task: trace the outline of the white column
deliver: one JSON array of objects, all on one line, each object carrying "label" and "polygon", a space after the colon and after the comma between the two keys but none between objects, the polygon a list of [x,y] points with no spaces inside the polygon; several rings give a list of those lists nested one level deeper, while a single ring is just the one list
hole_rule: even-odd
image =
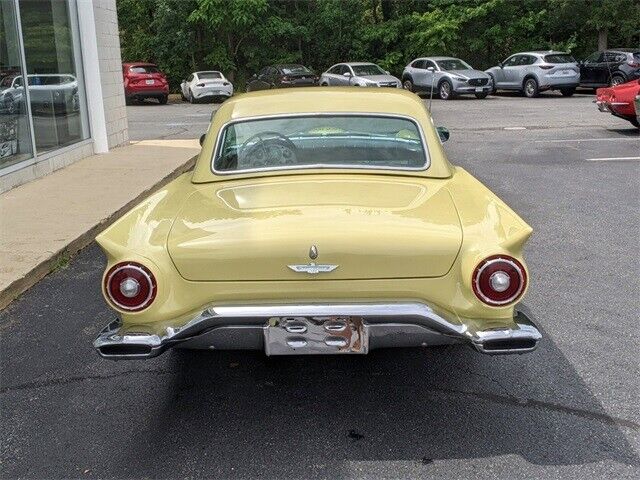
[{"label": "white column", "polygon": [[91,135],[94,140],[94,153],[105,153],[109,151],[101,79],[93,4],[92,0],[77,0],[77,8],[80,38],[81,45],[86,95]]}]

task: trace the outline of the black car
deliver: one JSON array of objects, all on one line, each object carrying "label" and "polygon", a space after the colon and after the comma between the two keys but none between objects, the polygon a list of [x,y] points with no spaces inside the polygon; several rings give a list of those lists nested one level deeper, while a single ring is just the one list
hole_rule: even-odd
[{"label": "black car", "polygon": [[319,77],[310,69],[302,65],[294,64],[281,64],[264,67],[258,74],[254,74],[249,80],[246,85],[246,91],[251,91],[271,89],[276,88],[299,87],[317,85]]},{"label": "black car", "polygon": [[580,85],[583,87],[595,88],[609,86],[614,86],[632,80],[640,78],[640,49],[613,49],[595,52],[586,59],[580,63],[580,70],[581,76]]}]

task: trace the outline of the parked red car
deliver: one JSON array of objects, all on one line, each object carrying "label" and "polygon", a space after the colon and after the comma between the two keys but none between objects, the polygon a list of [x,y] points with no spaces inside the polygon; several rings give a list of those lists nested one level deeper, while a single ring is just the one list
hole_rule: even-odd
[{"label": "parked red car", "polygon": [[613,87],[599,88],[596,93],[597,96],[596,103],[601,112],[608,112],[618,117],[626,120],[632,123],[635,127],[640,128],[638,117],[636,97],[640,96],[640,80],[633,80]]},{"label": "parked red car", "polygon": [[158,100],[160,104],[166,104],[168,99],[169,89],[168,83],[166,77],[155,64],[140,62],[132,62],[128,63],[123,63],[123,77],[126,102],[128,106],[135,101],[141,101],[147,98],[154,98]]}]

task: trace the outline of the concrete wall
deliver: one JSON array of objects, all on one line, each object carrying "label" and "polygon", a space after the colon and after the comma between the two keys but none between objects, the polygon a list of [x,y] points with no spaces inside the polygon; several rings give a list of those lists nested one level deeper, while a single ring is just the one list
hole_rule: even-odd
[{"label": "concrete wall", "polygon": [[128,142],[128,127],[122,77],[122,63],[120,47],[117,15],[116,8],[116,0],[93,0],[93,6],[96,29],[99,63],[109,149]]}]

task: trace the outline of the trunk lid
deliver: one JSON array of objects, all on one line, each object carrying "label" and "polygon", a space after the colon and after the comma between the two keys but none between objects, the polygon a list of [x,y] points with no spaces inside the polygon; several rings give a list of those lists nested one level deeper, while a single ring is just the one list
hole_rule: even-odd
[{"label": "trunk lid", "polygon": [[[187,198],[175,220],[167,240],[169,253],[177,269],[185,279],[197,281],[298,280],[305,279],[358,279],[432,277],[445,275],[451,267],[458,253],[462,240],[462,233],[457,213],[449,193],[442,186],[445,181],[431,180],[420,181],[363,177],[351,179],[304,176],[293,179],[285,177],[239,182],[222,186],[218,183],[205,186]],[[307,265],[312,262],[339,266],[332,271],[316,275],[294,271],[289,265]],[[311,259],[309,255],[313,244],[317,249],[317,259]]]}]

